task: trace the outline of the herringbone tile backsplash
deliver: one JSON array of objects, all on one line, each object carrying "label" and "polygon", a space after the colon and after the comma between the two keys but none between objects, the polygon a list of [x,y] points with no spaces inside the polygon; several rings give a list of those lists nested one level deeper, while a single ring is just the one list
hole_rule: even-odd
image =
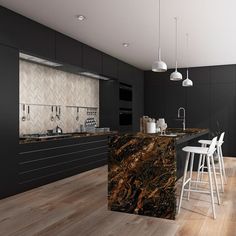
[{"label": "herringbone tile backsplash", "polygon": [[[81,106],[98,107],[97,114],[95,118],[99,126],[99,81],[97,80],[74,74],[65,72],[44,66],[21,60],[20,61],[20,100],[19,109],[20,117],[19,115],[20,134],[44,133],[48,130],[54,128],[58,125],[62,128],[63,132],[76,132],[82,123],[84,125],[85,120],[88,118],[86,109],[79,109],[79,121],[76,120],[77,112],[76,108],[70,108],[66,106]],[[54,113],[51,112],[51,105],[61,106],[61,119],[59,120],[55,119],[51,122],[51,115],[55,116],[56,112],[54,106]],[[28,116],[26,120],[22,122],[22,116]],[[27,115],[28,104],[30,107],[30,114]],[[23,112],[23,104],[26,104],[25,108],[25,112]],[[40,106],[42,105],[49,105],[47,106]]]}]

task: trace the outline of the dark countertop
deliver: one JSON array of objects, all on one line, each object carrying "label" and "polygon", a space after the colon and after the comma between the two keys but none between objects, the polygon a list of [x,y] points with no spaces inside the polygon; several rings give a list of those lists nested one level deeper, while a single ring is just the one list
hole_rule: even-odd
[{"label": "dark countertop", "polygon": [[201,136],[209,133],[209,130],[205,128],[188,128],[185,130],[184,130],[177,128],[168,128],[166,131],[166,135],[161,135],[156,133],[154,134],[140,133],[142,132],[134,133],[118,133],[115,135],[121,136],[123,135],[128,136],[132,136],[135,138],[139,138],[143,139],[150,138],[156,138],[158,137],[162,139],[169,138],[171,138],[175,140],[176,144],[179,144],[184,143],[194,138],[197,138]]},{"label": "dark countertop", "polygon": [[19,144],[24,144],[42,142],[46,142],[55,140],[68,139],[78,138],[85,137],[92,137],[97,136],[112,135],[117,134],[117,131],[109,131],[111,132],[106,132],[88,133],[67,133],[59,135],[44,136],[34,137],[29,136],[25,135],[24,136],[19,138]]},{"label": "dark countertop", "polygon": [[[176,209],[176,200],[175,185],[177,178],[177,146],[182,143],[199,138],[199,137],[208,133],[208,129],[201,129],[191,128],[184,131],[180,129],[167,129],[167,137],[156,134],[130,133],[128,134],[118,134],[113,136],[110,141],[110,152],[108,160],[108,206],[110,210],[169,219],[175,219]],[[168,136],[171,133],[175,133],[176,137]]]}]

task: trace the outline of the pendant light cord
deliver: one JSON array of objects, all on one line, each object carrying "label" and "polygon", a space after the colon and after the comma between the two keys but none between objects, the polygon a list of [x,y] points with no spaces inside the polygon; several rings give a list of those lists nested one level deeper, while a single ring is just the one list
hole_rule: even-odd
[{"label": "pendant light cord", "polygon": [[177,65],[178,67],[177,62],[177,32],[178,34],[177,27],[177,17],[175,17],[175,22],[176,32],[175,30],[176,35],[174,36],[176,36],[175,45],[175,61],[176,59],[175,68],[177,72]]},{"label": "pendant light cord", "polygon": [[161,60],[161,47],[160,49],[161,41],[160,33],[161,29],[161,14],[160,16],[161,12],[161,0],[159,0],[159,15],[158,30],[158,42],[159,40],[158,47],[158,60]]},{"label": "pendant light cord", "polygon": [[[187,54],[186,52],[187,61],[189,59],[188,50],[189,39],[189,35],[190,34],[186,33],[186,46]],[[187,68],[187,79],[188,77],[188,66]]]}]

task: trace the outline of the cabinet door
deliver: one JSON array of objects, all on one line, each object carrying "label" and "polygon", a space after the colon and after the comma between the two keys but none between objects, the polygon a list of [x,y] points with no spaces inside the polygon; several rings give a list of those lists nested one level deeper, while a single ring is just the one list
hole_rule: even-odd
[{"label": "cabinet door", "polygon": [[129,65],[123,62],[119,61],[118,68],[118,73],[119,81],[123,83],[125,83],[131,85],[133,84],[133,78],[134,80],[132,73],[132,66]]},{"label": "cabinet door", "polygon": [[118,77],[118,60],[108,55],[104,54],[102,56],[102,73],[103,75],[108,77],[110,78],[117,79]]},{"label": "cabinet door", "polygon": [[82,65],[82,44],[79,42],[62,34],[58,33],[56,33],[56,60],[71,65],[73,65],[81,67]]},{"label": "cabinet door", "polygon": [[164,78],[168,76],[163,74],[165,73],[155,73],[151,71],[147,71],[149,72],[145,72],[144,79],[144,114],[157,119],[158,118],[165,117],[165,90],[166,92],[164,85],[165,87]]},{"label": "cabinet door", "polygon": [[225,156],[236,156],[236,149],[235,145],[236,133],[236,124],[235,120],[236,114],[236,103],[235,99],[236,95],[236,85],[235,81],[236,75],[235,70],[235,66],[222,66],[220,67],[212,67],[211,70],[211,127],[212,135],[218,135],[224,131],[225,133],[225,141],[223,145],[223,152]]},{"label": "cabinet door", "polygon": [[11,195],[17,191],[16,187],[17,177],[17,158],[19,138],[19,75],[19,54],[17,50],[4,46],[0,45],[0,73],[1,77],[0,84],[0,108],[1,112],[0,119],[1,141],[0,176],[0,183],[1,189],[0,194],[0,198]]},{"label": "cabinet door", "polygon": [[28,53],[47,58],[48,59],[55,59],[55,35],[54,31],[40,24],[7,9],[0,6],[0,20],[3,24],[0,24],[0,42],[3,44],[18,48],[22,51]]},{"label": "cabinet door", "polygon": [[113,130],[118,130],[119,126],[119,86],[118,81],[102,81],[101,79],[99,83],[100,87],[99,91],[100,93],[100,104],[99,108],[100,112],[100,127],[109,127]]},{"label": "cabinet door", "polygon": [[205,128],[209,128],[210,126],[210,71],[209,67],[203,67],[201,68],[191,68],[189,71],[189,75],[194,84],[194,86],[189,88],[186,88],[187,94],[187,104],[186,121],[187,127]]},{"label": "cabinet door", "polygon": [[136,132],[140,130],[140,118],[143,116],[144,112],[144,75],[143,71],[136,69],[134,71],[134,76],[133,95],[133,131],[135,131]]},{"label": "cabinet door", "polygon": [[83,62],[82,64],[84,69],[86,69],[92,72],[94,72],[100,74],[102,73],[102,53],[99,51],[93,48],[86,45],[84,45],[82,46],[83,52]]}]

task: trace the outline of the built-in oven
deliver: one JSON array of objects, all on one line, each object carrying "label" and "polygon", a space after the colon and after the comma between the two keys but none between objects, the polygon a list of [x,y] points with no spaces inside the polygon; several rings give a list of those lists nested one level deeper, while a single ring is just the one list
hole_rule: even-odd
[{"label": "built-in oven", "polygon": [[119,86],[119,119],[120,131],[132,131],[133,117],[132,110],[133,90],[132,85],[131,85],[124,83],[120,83]]},{"label": "built-in oven", "polygon": [[125,108],[121,109],[120,108],[119,116],[119,120],[120,126],[132,126],[132,110],[128,109],[123,109]]}]

